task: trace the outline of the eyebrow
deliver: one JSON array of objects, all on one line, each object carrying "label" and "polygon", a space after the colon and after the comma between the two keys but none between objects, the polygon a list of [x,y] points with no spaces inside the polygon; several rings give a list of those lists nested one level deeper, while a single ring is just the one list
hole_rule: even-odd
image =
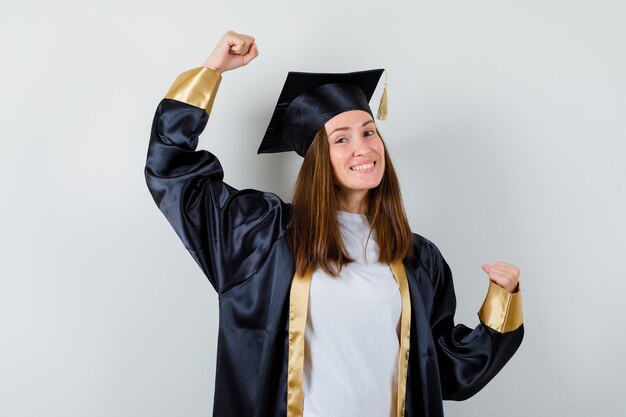
[{"label": "eyebrow", "polygon": [[[327,135],[330,136],[337,131],[348,130],[349,130],[349,127],[341,127],[335,129]],[[370,120],[365,122],[360,126],[363,127],[371,123],[375,123],[374,122],[373,120]]]}]

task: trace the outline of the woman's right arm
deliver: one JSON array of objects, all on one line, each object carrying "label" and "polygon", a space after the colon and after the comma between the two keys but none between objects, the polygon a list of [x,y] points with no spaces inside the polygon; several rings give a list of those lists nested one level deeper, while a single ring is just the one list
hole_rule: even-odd
[{"label": "woman's right arm", "polygon": [[218,293],[224,292],[253,275],[277,238],[286,232],[287,206],[274,194],[250,190],[237,190],[224,183],[222,167],[216,157],[208,151],[196,149],[199,136],[205,128],[223,72],[246,64],[258,54],[253,38],[228,31],[202,67],[185,72],[179,76],[157,108],[152,127],[145,170],[147,185],[156,203]]}]

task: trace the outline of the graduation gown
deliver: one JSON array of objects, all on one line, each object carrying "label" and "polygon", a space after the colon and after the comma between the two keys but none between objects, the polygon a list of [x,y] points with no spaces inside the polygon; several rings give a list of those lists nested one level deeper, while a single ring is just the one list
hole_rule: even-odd
[{"label": "graduation gown", "polygon": [[[147,185],[157,205],[219,295],[219,324],[216,375],[213,416],[218,417],[300,417],[302,413],[302,364],[304,353],[304,338],[310,277],[295,275],[294,259],[287,240],[292,207],[274,194],[250,189],[238,190],[223,182],[223,170],[217,158],[207,150],[196,150],[199,137],[206,125],[221,78],[220,73],[201,67],[185,72],[179,76],[157,108],[152,127],[145,170]],[[400,346],[398,369],[398,416],[415,417],[443,417],[442,399],[462,400],[472,396],[488,383],[513,355],[522,341],[523,330],[520,292],[510,293],[492,283],[479,314],[480,323],[473,329],[454,323],[456,303],[451,271],[437,247],[425,237],[413,234],[414,255],[390,266],[399,286],[402,299]]]}]

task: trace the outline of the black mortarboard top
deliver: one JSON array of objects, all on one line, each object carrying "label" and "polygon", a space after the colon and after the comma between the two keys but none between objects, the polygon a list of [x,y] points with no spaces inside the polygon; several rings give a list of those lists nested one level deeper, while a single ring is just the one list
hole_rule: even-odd
[{"label": "black mortarboard top", "polygon": [[319,73],[289,72],[269,125],[257,153],[272,153],[294,151],[303,157],[318,131],[329,120],[340,113],[351,110],[362,110],[372,114],[369,103],[384,70],[380,69],[371,70],[348,73]]}]

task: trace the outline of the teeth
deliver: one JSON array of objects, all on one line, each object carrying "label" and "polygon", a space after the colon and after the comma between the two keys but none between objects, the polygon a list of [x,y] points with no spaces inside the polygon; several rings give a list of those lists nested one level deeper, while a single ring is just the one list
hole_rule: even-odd
[{"label": "teeth", "polygon": [[374,162],[366,164],[360,165],[359,165],[349,168],[354,171],[358,171],[372,168],[374,166]]}]

